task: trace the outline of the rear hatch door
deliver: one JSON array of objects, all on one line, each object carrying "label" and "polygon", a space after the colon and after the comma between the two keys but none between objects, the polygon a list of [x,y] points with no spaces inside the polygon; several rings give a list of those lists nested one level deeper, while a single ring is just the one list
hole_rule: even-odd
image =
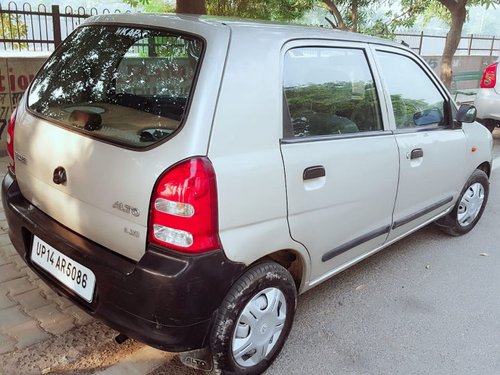
[{"label": "rear hatch door", "polygon": [[[199,117],[212,119],[215,102],[228,40],[227,32],[222,34],[221,43],[212,50],[206,50],[205,38],[182,31],[126,26],[119,24],[99,24],[83,27],[74,32],[50,58],[35,79],[29,93],[21,104],[15,131],[16,175],[22,194],[32,203],[51,217],[78,233],[129,258],[137,260],[143,255],[146,247],[148,215],[152,190],[159,175],[168,167],[187,157],[206,153],[211,122],[200,123]],[[211,74],[202,73],[201,62],[210,54],[212,60],[207,67]],[[201,88],[197,96],[194,88],[203,81],[213,92]],[[197,25],[197,32],[207,29],[207,33],[214,33],[208,25]],[[196,107],[204,96],[204,105]],[[186,114],[191,106],[189,120]]]}]

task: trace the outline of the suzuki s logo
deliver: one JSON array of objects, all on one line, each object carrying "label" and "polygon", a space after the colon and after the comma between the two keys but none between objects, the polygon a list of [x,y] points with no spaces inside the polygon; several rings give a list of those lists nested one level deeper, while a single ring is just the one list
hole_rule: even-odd
[{"label": "suzuki s logo", "polygon": [[67,180],[67,177],[66,172],[64,168],[60,166],[55,169],[53,173],[53,182],[58,185],[63,184],[65,184]]}]

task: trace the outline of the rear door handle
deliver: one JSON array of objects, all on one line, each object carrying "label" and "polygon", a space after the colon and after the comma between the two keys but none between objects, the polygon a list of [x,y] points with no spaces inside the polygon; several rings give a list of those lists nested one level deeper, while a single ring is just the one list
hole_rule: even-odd
[{"label": "rear door handle", "polygon": [[326,172],[324,167],[322,166],[312,166],[307,168],[306,168],[303,173],[303,180],[308,180],[326,176]]},{"label": "rear door handle", "polygon": [[411,160],[423,157],[423,149],[419,148],[418,148],[411,150],[410,158]]}]

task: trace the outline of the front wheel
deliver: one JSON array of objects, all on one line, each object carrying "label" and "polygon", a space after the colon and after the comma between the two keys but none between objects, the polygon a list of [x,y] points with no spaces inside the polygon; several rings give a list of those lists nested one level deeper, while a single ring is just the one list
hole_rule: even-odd
[{"label": "front wheel", "polygon": [[296,306],[296,289],[294,281],[289,272],[281,266],[272,262],[258,264],[251,268],[241,277],[236,282],[226,296],[219,309],[211,332],[210,345],[213,356],[215,369],[224,374],[261,374],[272,362],[282,348],[291,328]]},{"label": "front wheel", "polygon": [[479,170],[475,170],[467,182],[454,208],[449,214],[437,221],[437,225],[446,233],[454,236],[458,236],[466,233],[473,229],[482,215],[488,199],[489,191],[489,182],[488,177],[484,171]]}]

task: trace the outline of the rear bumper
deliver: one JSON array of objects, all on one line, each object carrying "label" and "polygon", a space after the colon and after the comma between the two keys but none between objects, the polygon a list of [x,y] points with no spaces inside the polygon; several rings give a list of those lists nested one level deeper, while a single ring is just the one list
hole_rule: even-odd
[{"label": "rear bumper", "polygon": [[[8,173],[2,183],[2,198],[12,243],[20,255],[35,273],[58,293],[67,297],[84,310],[125,335],[160,349],[174,352],[192,350],[205,346],[214,314],[228,290],[243,271],[244,265],[229,261],[221,250],[198,256],[187,256],[150,246],[138,262],[125,258],[77,234],[58,223],[29,203],[22,195],[14,178]],[[91,269],[96,277],[96,287],[92,303],[88,303],[29,260],[34,234],[67,256]]]}]

